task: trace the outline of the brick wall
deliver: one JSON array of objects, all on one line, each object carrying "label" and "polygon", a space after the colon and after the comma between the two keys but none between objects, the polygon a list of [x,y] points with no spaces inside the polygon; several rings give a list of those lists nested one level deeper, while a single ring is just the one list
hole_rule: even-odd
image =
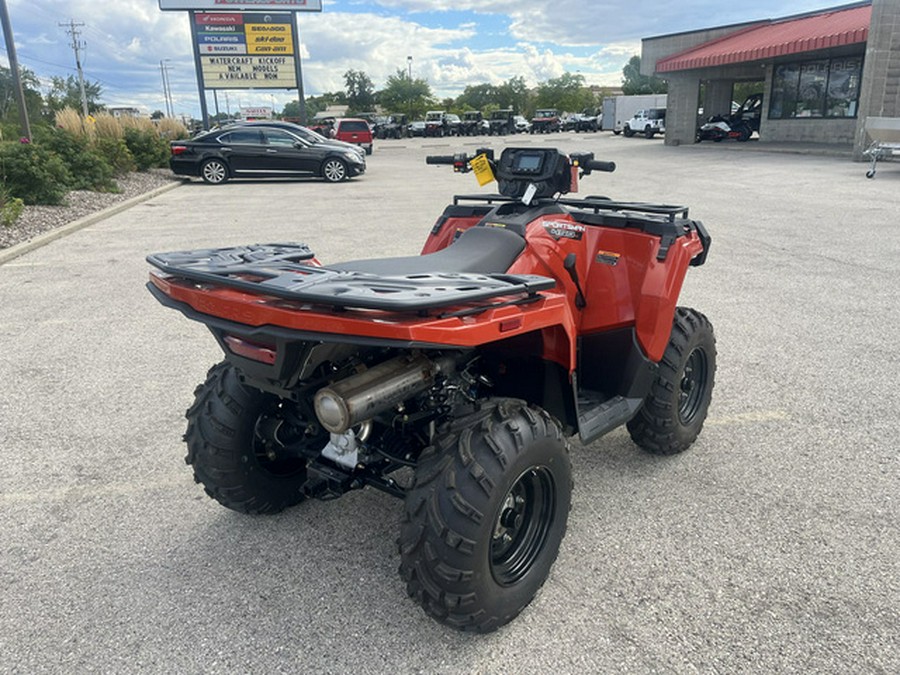
[{"label": "brick wall", "polygon": [[896,0],[873,0],[871,25],[868,38],[860,100],[860,113],[855,131],[854,157],[862,159],[862,152],[869,142],[864,130],[866,116],[892,117],[900,117],[900,3]]}]

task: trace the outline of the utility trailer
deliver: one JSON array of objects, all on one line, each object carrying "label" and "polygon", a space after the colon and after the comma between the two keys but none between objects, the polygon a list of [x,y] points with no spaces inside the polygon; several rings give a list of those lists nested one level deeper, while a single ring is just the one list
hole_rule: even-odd
[{"label": "utility trailer", "polygon": [[878,161],[900,155],[900,118],[876,117],[866,117],[865,130],[872,141],[864,154],[871,158],[871,165],[866,174],[866,178],[874,178]]}]

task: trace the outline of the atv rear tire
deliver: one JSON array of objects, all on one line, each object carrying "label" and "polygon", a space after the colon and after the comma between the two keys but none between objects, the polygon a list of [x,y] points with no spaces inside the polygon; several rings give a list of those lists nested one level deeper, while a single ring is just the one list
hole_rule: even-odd
[{"label": "atv rear tire", "polygon": [[634,442],[646,451],[654,454],[669,455],[683,452],[696,440],[706,419],[713,389],[716,364],[716,344],[712,326],[705,316],[694,309],[679,307],[676,311],[670,340],[659,365],[659,370],[642,407],[634,418],[628,422],[627,427]]},{"label": "atv rear tire", "polygon": [[461,630],[488,633],[513,620],[531,601],[548,576],[566,529],[572,490],[571,465],[559,426],[547,412],[513,399],[486,400],[480,411],[461,419],[421,455],[414,483],[407,495],[399,542],[401,555],[400,574],[406,580],[408,593],[436,620]]},{"label": "atv rear tire", "polygon": [[278,425],[260,424],[263,420],[277,418],[280,398],[245,385],[239,379],[237,371],[228,362],[222,362],[209,370],[206,381],[195,390],[195,403],[186,412],[188,426],[184,438],[189,449],[185,462],[193,466],[195,480],[203,485],[208,495],[229,509],[249,514],[275,514],[303,500],[307,474],[305,461],[295,457],[278,457],[272,449],[275,445],[264,430]]}]

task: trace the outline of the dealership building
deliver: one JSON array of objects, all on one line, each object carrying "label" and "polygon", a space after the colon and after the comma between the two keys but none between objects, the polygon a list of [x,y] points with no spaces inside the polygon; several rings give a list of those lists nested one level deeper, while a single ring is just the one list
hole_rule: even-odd
[{"label": "dealership building", "polygon": [[753,82],[764,96],[759,133],[761,142],[813,142],[852,148],[858,158],[867,144],[864,128],[866,116],[900,117],[900,2],[896,0],[870,0],[798,15],[647,38],[642,40],[642,73],[664,78],[668,84],[666,144],[674,145],[694,143],[700,108],[703,116],[731,113],[734,84]]}]

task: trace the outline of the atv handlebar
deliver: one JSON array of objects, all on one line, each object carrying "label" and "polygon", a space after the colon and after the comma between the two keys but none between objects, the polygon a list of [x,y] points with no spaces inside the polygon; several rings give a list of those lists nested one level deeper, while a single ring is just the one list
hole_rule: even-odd
[{"label": "atv handlebar", "polygon": [[468,163],[472,158],[463,153],[455,155],[434,155],[426,156],[426,164],[433,165],[452,165],[455,172],[462,173],[468,173],[471,169]]},{"label": "atv handlebar", "polygon": [[584,168],[590,171],[613,172],[616,170],[616,163],[611,161],[591,160],[584,165]]},{"label": "atv handlebar", "polygon": [[591,171],[612,172],[616,171],[616,163],[609,161],[595,160],[593,153],[571,153],[570,160],[574,166],[578,166],[582,171],[584,175],[590,175]]},{"label": "atv handlebar", "polygon": [[[608,172],[613,172],[617,169],[615,162],[598,160],[593,159],[593,153],[572,153],[570,156],[570,161],[580,167],[587,176],[593,171]],[[486,152],[486,150],[478,150],[474,156],[469,156],[465,153],[461,153],[454,155],[432,155],[426,156],[425,161],[427,165],[452,165],[458,167],[465,167],[471,159],[478,155]],[[491,151],[489,159],[493,160],[493,154]]]},{"label": "atv handlebar", "polygon": [[456,161],[456,156],[452,155],[431,155],[425,157],[426,164],[433,165],[441,165],[446,164],[453,165]]}]

